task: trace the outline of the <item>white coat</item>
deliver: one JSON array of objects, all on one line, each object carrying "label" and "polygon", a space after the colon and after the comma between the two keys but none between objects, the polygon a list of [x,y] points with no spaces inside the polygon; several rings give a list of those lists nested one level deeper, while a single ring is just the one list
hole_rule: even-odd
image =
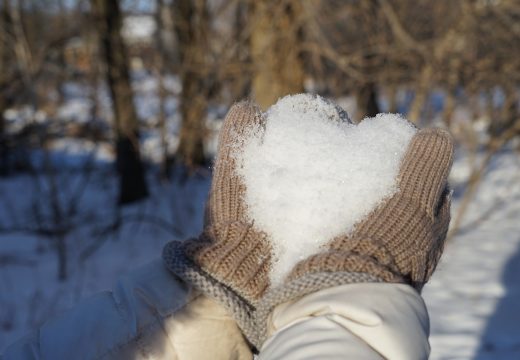
[{"label": "white coat", "polygon": [[420,296],[412,287],[402,284],[374,283],[364,283],[339,286],[323,290],[306,296],[298,300],[279,305],[270,316],[268,324],[269,338],[263,346],[260,352],[259,360],[276,359],[292,360],[321,359],[367,359],[416,360],[427,359],[431,350],[428,342],[429,330],[429,319],[425,304]]},{"label": "white coat", "polygon": [[[233,319],[216,303],[193,290],[166,270],[159,259],[122,278],[112,292],[103,292],[82,302],[69,311],[47,322],[38,330],[10,346],[0,358],[4,360],[19,359],[149,359],[188,360],[253,359],[247,344]],[[323,290],[294,301],[279,305],[270,316],[268,325],[270,337],[263,346],[258,359],[262,360],[273,359],[426,359],[429,353],[428,336],[428,315],[421,297],[410,286],[393,284],[351,284]]]}]

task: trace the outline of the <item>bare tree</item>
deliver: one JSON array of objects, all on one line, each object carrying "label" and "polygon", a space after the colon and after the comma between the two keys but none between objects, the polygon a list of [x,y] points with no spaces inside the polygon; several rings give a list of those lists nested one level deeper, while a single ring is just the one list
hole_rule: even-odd
[{"label": "bare tree", "polygon": [[[364,80],[359,82],[357,92],[358,118],[371,117],[377,115],[380,111],[377,101],[377,87],[373,74],[376,70],[370,65],[375,55],[370,52],[363,53],[363,61],[361,70],[364,75]],[[379,39],[379,33],[381,30],[378,25],[379,15],[379,5],[376,0],[360,1],[361,13],[364,19],[361,23],[361,31],[365,36],[365,41],[369,44],[375,44]]]},{"label": "bare tree", "polygon": [[6,134],[4,112],[8,107],[8,98],[9,94],[7,89],[9,81],[8,77],[10,65],[9,40],[8,34],[10,31],[10,19],[8,5],[8,1],[4,1],[0,9],[0,175],[7,175],[8,171],[8,155],[7,136]]},{"label": "bare tree", "polygon": [[119,203],[124,204],[139,200],[148,195],[143,165],[140,158],[139,143],[139,124],[133,100],[133,94],[129,76],[127,51],[121,34],[122,14],[117,0],[92,0],[91,4],[96,17],[96,22],[102,51],[106,64],[106,77],[112,99],[115,116],[117,167],[120,180],[120,190]]},{"label": "bare tree", "polygon": [[209,17],[206,0],[177,0],[172,3],[173,9],[175,29],[177,36],[180,61],[180,73],[182,84],[182,92],[180,98],[180,110],[182,118],[182,126],[180,132],[179,146],[177,152],[180,161],[190,169],[205,164],[205,159],[203,145],[206,132],[205,124],[207,109],[209,65],[208,60],[208,45],[207,41],[209,22]]},{"label": "bare tree", "polygon": [[290,1],[262,0],[251,2],[249,21],[251,29],[250,50],[253,63],[253,75],[252,84],[253,95],[258,104],[264,109],[270,106],[280,97],[293,93],[303,92],[304,72],[300,45],[303,35],[302,27],[303,17],[301,1]]},{"label": "bare tree", "polygon": [[167,133],[168,130],[167,125],[165,108],[166,104],[167,90],[164,83],[166,74],[167,48],[164,37],[168,33],[166,27],[166,22],[171,19],[169,6],[166,6],[164,0],[158,0],[157,4],[157,8],[155,16],[157,25],[155,42],[157,49],[154,59],[155,75],[158,81],[158,91],[157,91],[159,103],[158,123],[159,127],[162,152],[161,175],[165,179],[169,177],[170,173],[170,161],[168,152]]}]

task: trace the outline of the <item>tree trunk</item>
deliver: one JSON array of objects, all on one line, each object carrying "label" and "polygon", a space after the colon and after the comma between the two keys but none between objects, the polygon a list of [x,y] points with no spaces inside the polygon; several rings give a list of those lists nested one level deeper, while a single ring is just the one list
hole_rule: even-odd
[{"label": "tree trunk", "polygon": [[156,38],[157,51],[154,58],[155,73],[158,83],[158,89],[157,94],[159,102],[159,109],[158,118],[160,134],[162,154],[161,173],[161,177],[167,180],[170,176],[170,161],[168,151],[168,145],[167,138],[168,132],[165,108],[167,93],[164,81],[166,73],[165,65],[166,53],[162,34],[165,32],[165,28],[163,18],[167,9],[163,0],[159,0],[157,3],[156,22],[157,23]]},{"label": "tree trunk", "polygon": [[117,169],[120,180],[120,189],[119,204],[127,204],[145,198],[148,194],[143,165],[140,158],[139,145],[139,135],[138,120],[133,101],[133,95],[130,83],[127,52],[120,32],[122,21],[121,11],[117,0],[91,0],[92,6],[96,16],[101,48],[106,64],[106,77],[113,103],[115,118],[116,140],[116,161]]},{"label": "tree trunk", "polygon": [[[357,112],[356,116],[360,121],[366,117],[374,117],[381,111],[377,102],[377,74],[380,69],[373,65],[376,57],[370,50],[364,52],[362,56],[363,60],[361,68],[364,78],[357,86]],[[362,16],[362,22],[360,31],[365,40],[367,49],[369,49],[379,42],[380,34],[381,30],[379,26],[380,7],[377,0],[367,0],[358,3]]]},{"label": "tree trunk", "polygon": [[376,86],[373,82],[369,82],[360,87],[358,93],[357,100],[358,112],[360,120],[366,117],[373,117],[377,115],[380,111],[377,101],[377,97]]},{"label": "tree trunk", "polygon": [[206,161],[204,154],[203,144],[206,133],[205,122],[207,110],[208,83],[205,74],[208,68],[207,57],[207,46],[208,14],[206,0],[175,0],[173,4],[175,30],[177,35],[181,68],[180,72],[182,85],[182,91],[180,101],[180,110],[182,118],[182,126],[180,132],[179,146],[177,152],[177,156],[181,163],[190,168],[204,165]]},{"label": "tree trunk", "polygon": [[490,124],[488,130],[488,134],[493,138],[500,138],[503,134],[514,126],[517,121],[518,117],[518,112],[517,108],[518,100],[516,87],[511,83],[506,83],[501,86],[504,92],[504,102],[498,114],[493,120]]},{"label": "tree trunk", "polygon": [[238,62],[239,66],[241,67],[240,76],[233,76],[233,81],[234,87],[232,91],[232,96],[237,99],[241,99],[249,97],[251,93],[252,83],[251,63],[252,63],[250,48],[250,32],[243,29],[247,29],[251,4],[249,1],[241,1],[237,3],[234,15],[233,35],[235,51],[234,51],[233,56]]},{"label": "tree trunk", "polygon": [[4,1],[0,10],[0,176],[7,176],[9,171],[9,158],[7,142],[7,134],[6,134],[4,113],[7,109],[8,105],[8,94],[7,87],[10,64],[9,57],[10,46],[8,46],[8,39],[6,35],[8,33],[10,25],[10,19],[7,1]]},{"label": "tree trunk", "polygon": [[433,68],[431,64],[426,64],[423,68],[417,83],[414,89],[415,95],[409,111],[407,115],[407,119],[413,123],[418,124],[421,118],[421,114],[423,109],[425,105],[428,100],[429,92],[432,85],[433,74]]},{"label": "tree trunk", "polygon": [[304,92],[304,75],[303,64],[300,53],[300,43],[302,39],[302,9],[299,1],[280,2],[273,0],[252,1],[250,19],[251,33],[250,46],[254,69],[253,80],[253,96],[258,104],[265,109],[273,104],[279,98],[289,94]]}]

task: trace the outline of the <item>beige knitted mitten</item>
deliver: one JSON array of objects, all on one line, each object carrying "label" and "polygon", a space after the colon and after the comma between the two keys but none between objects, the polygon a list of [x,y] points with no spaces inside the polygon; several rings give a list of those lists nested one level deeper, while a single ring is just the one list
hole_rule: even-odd
[{"label": "beige knitted mitten", "polygon": [[453,144],[450,134],[440,129],[425,129],[419,131],[412,139],[401,163],[398,181],[400,190],[386,201],[356,226],[352,234],[336,238],[328,245],[328,249],[297,264],[289,276],[289,280],[298,278],[310,273],[346,271],[371,274],[387,282],[405,282],[420,290],[432,274],[442,253],[444,243],[450,220],[450,195],[447,189],[447,177],[452,164]]},{"label": "beige knitted mitten", "polygon": [[[391,197],[386,200],[360,223],[356,225],[352,234],[336,237],[320,252],[302,261],[295,266],[282,286],[269,291],[258,310],[258,315],[260,327],[265,326],[267,316],[276,305],[328,287],[358,282],[394,282],[407,283],[420,291],[432,274],[442,253],[450,219],[450,207],[451,195],[448,189],[447,180],[453,157],[453,142],[450,134],[440,129],[425,129],[417,132],[411,140],[402,160],[398,177],[398,191]],[[265,327],[260,331],[261,343],[265,338]]]},{"label": "beige knitted mitten", "polygon": [[249,131],[262,131],[264,119],[259,109],[250,102],[241,102],[232,107],[225,119],[219,137],[219,146],[209,198],[206,205],[205,226],[202,236],[182,242],[171,242],[163,249],[163,258],[167,267],[175,274],[219,302],[230,311],[251,343],[256,343],[256,329],[253,318],[253,312],[258,301],[268,287],[270,262],[270,248],[265,234],[254,229],[252,224],[246,219],[245,208],[243,201],[245,186],[235,170],[237,165],[234,156],[241,148]]}]

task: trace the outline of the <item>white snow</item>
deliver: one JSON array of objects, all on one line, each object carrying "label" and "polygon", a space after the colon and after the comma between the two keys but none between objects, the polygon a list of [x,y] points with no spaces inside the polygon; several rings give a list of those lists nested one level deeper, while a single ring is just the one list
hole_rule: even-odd
[{"label": "white snow", "polygon": [[[71,148],[62,148],[54,160],[63,162],[56,175],[41,173],[36,177],[30,174],[24,174],[8,178],[0,178],[0,356],[8,345],[72,307],[79,301],[103,290],[111,290],[117,279],[140,266],[160,257],[162,248],[166,242],[174,239],[181,240],[199,234],[202,228],[203,211],[210,180],[209,173],[189,176],[186,182],[177,168],[172,181],[162,183],[156,173],[149,173],[148,180],[150,197],[143,202],[121,209],[116,208],[118,191],[118,180],[113,166],[105,166],[104,157],[94,163],[90,179],[85,183],[88,175],[71,169],[76,167],[75,161],[66,161],[64,152]],[[52,197],[49,183],[54,180],[60,186],[59,205],[63,212],[60,222],[73,225],[65,235],[68,252],[68,279],[61,282],[57,280],[57,263],[54,238],[38,234],[38,226],[54,227],[53,220]],[[66,211],[73,203],[77,203],[78,213],[74,214]],[[82,255],[99,246],[88,258],[82,259]],[[86,151],[83,157],[87,157],[90,151],[84,143],[79,142],[77,146],[84,145]],[[120,218],[120,228],[112,229]],[[11,228],[15,230],[3,232],[4,228]],[[70,158],[76,158],[79,154],[73,153]],[[82,190],[83,196],[75,197]]]},{"label": "white snow", "polygon": [[272,284],[276,285],[280,283],[297,262],[318,251],[320,247],[337,236],[347,233],[385,198],[392,195],[397,189],[396,182],[400,161],[409,141],[417,130],[399,115],[381,114],[374,118],[366,119],[358,125],[351,124],[347,118],[342,119],[335,105],[319,97],[301,94],[283,98],[268,110],[266,117],[265,131],[253,131],[245,143],[243,152],[236,154],[242,166],[238,170],[247,187],[245,198],[249,217],[258,229],[267,232],[272,245],[275,260],[270,273]]},{"label": "white snow", "polygon": [[[450,359],[476,359],[481,360],[520,359],[520,312],[517,307],[520,302],[520,223],[520,163],[516,154],[510,149],[497,155],[492,162],[489,173],[485,177],[475,198],[468,209],[460,231],[447,246],[440,264],[431,280],[425,287],[423,294],[430,315],[431,327],[430,342],[432,347],[431,360]],[[469,176],[468,166],[474,161],[471,155],[456,159],[450,180],[455,189],[466,181]],[[457,212],[460,198],[455,201],[452,211],[452,218]],[[479,154],[476,159],[480,161],[484,154]]]}]

